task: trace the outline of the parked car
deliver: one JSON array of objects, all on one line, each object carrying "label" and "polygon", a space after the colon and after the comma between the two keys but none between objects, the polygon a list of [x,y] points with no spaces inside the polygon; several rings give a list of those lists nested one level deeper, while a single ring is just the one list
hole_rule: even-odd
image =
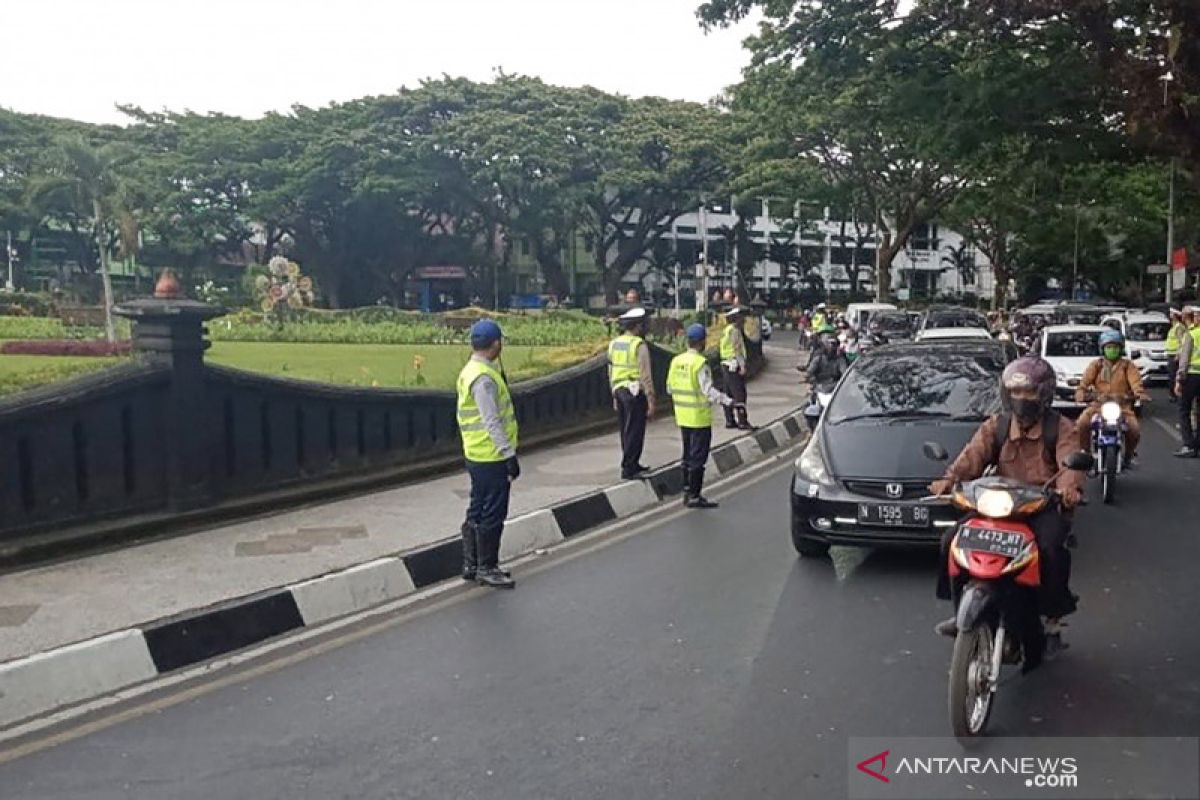
[{"label": "parked car", "polygon": [[922,444],[935,441],[952,454],[958,454],[984,419],[997,411],[1000,404],[1000,376],[1009,359],[1008,351],[996,340],[958,340],[894,344],[878,348],[857,359],[837,386],[806,448],[797,460],[791,486],[791,535],[795,549],[802,556],[823,556],[831,545],[936,545],[944,531],[955,525],[960,513],[942,501],[927,499],[929,482],[942,474],[945,465],[925,458]]},{"label": "parked car", "polygon": [[[1056,374],[1056,396],[1053,407],[1065,412],[1078,412],[1087,404],[1075,402],[1074,394],[1081,381],[1082,375],[1088,364],[1100,356],[1098,339],[1101,333],[1109,328],[1101,325],[1053,325],[1043,329],[1033,351],[1051,364]],[[1144,379],[1152,361],[1139,351],[1134,361]],[[1133,356],[1129,345],[1126,341],[1126,355]]]},{"label": "parked car", "polygon": [[845,314],[849,325],[857,330],[863,330],[864,326],[874,314],[884,311],[893,311],[897,310],[896,306],[888,303],[852,303],[847,306]]},{"label": "parked car", "polygon": [[1157,313],[1128,313],[1121,315],[1115,315],[1104,318],[1101,324],[1121,331],[1125,337],[1130,356],[1139,366],[1146,381],[1164,383],[1169,381],[1165,348],[1165,340],[1170,327],[1170,322],[1167,316]]}]

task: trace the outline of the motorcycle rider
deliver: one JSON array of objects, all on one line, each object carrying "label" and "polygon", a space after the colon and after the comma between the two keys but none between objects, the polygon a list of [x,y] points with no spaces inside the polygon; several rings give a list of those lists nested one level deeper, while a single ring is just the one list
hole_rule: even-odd
[{"label": "motorcycle rider", "polygon": [[1134,461],[1140,439],[1140,424],[1132,405],[1134,399],[1148,402],[1151,398],[1146,391],[1139,371],[1132,361],[1124,356],[1124,336],[1119,330],[1111,329],[1103,332],[1099,338],[1102,355],[1086,367],[1075,395],[1076,402],[1092,402],[1080,415],[1076,424],[1081,449],[1090,450],[1091,440],[1091,424],[1105,398],[1121,404],[1123,419],[1126,425],[1124,466],[1129,467]]},{"label": "motorcycle rider", "polygon": [[[1069,591],[1070,553],[1066,547],[1072,512],[1082,498],[1083,473],[1070,470],[1060,471],[1060,465],[1079,446],[1073,422],[1051,409],[1056,380],[1052,365],[1035,356],[1024,356],[1010,363],[1003,372],[1001,393],[1004,411],[986,420],[947,470],[943,478],[930,484],[931,493],[941,495],[948,493],[957,482],[980,478],[989,466],[994,466],[998,475],[1042,486],[1054,477],[1058,501],[1026,520],[1036,537],[1039,550],[1041,585],[1039,592],[1040,612],[1047,618],[1046,631],[1049,636],[1059,635],[1059,620],[1075,610],[1077,598]],[[957,601],[958,589],[950,584],[947,562],[952,530],[943,537],[937,597]],[[937,633],[949,636],[958,635],[955,616],[936,625]]]},{"label": "motorcycle rider", "polygon": [[848,367],[846,360],[839,351],[838,341],[831,334],[834,328],[827,326],[824,330],[820,331],[813,348],[813,354],[807,366],[806,373],[810,385],[814,387],[828,386],[836,383]]}]

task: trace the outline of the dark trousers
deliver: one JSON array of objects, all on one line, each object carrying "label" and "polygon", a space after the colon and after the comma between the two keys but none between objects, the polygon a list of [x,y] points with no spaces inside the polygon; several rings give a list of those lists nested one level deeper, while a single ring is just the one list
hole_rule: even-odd
[{"label": "dark trousers", "polygon": [[[1036,538],[1039,550],[1039,564],[1041,584],[1039,591],[1040,612],[1047,617],[1056,618],[1072,613],[1076,605],[1075,600],[1069,589],[1069,582],[1071,567],[1071,554],[1066,545],[1072,521],[1055,507],[1036,514],[1027,520]],[[957,602],[959,587],[951,587],[948,569],[949,546],[955,530],[951,529],[942,537],[937,596],[942,599],[953,599]]]},{"label": "dark trousers", "polygon": [[702,489],[706,463],[710,452],[712,437],[712,427],[698,428],[681,427],[682,445],[682,464],[684,493],[690,496],[699,496]]},{"label": "dark trousers", "polygon": [[1183,445],[1188,447],[1195,448],[1200,444],[1197,439],[1197,433],[1193,424],[1193,406],[1200,397],[1200,375],[1189,374],[1183,383],[1180,398],[1179,413],[1180,427]]},{"label": "dark trousers", "polygon": [[648,400],[644,392],[635,395],[625,388],[620,388],[614,394],[620,421],[620,434],[622,449],[621,471],[623,477],[629,477],[635,474],[643,452],[648,410]]},{"label": "dark trousers", "polygon": [[1178,360],[1177,356],[1173,355],[1168,357],[1167,364],[1168,386],[1168,392],[1171,397],[1175,397],[1175,384],[1178,367]]},{"label": "dark trousers", "polygon": [[[463,530],[464,544],[464,563],[469,562],[471,555],[475,555],[479,569],[495,568],[498,564],[500,543],[504,522],[508,513],[511,487],[505,462],[478,462],[466,461],[466,467],[471,480],[470,498]],[[475,548],[471,547],[468,537],[472,537]]]},{"label": "dark trousers", "polygon": [[734,426],[739,424],[748,425],[748,415],[746,405],[747,399],[746,378],[736,370],[730,370],[722,365],[723,389],[733,399],[734,403],[724,407],[725,422],[729,426]]}]

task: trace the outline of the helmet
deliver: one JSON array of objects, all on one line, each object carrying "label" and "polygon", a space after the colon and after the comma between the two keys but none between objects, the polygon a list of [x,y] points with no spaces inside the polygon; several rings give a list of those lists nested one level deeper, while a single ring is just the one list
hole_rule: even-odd
[{"label": "helmet", "polygon": [[1099,339],[1099,347],[1102,352],[1105,345],[1114,344],[1124,346],[1124,336],[1120,331],[1113,329],[1108,329],[1101,333]]},{"label": "helmet", "polygon": [[693,342],[705,341],[707,337],[707,331],[704,325],[699,323],[692,323],[686,330],[686,337],[688,341]]},{"label": "helmet", "polygon": [[501,328],[494,320],[484,318],[474,323],[470,331],[470,341],[473,349],[484,350],[502,338]]},{"label": "helmet", "polygon": [[826,309],[826,304],[822,302],[817,304],[816,309],[816,310],[820,311]]},{"label": "helmet", "polygon": [[1047,361],[1035,356],[1024,356],[1010,363],[1003,372],[1001,380],[1002,388],[1001,394],[1004,407],[1009,410],[1013,409],[1011,390],[1033,388],[1037,390],[1039,403],[1045,408],[1049,408],[1053,401],[1056,382],[1055,370]]}]

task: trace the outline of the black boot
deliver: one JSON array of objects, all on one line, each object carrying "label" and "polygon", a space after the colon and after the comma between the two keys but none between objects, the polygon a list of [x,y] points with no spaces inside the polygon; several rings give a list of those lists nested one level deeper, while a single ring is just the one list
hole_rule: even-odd
[{"label": "black boot", "polygon": [[719,504],[704,498],[701,493],[703,484],[704,468],[690,470],[687,499],[684,504],[689,508],[693,508],[706,509],[717,508]]},{"label": "black boot", "polygon": [[681,484],[682,488],[681,495],[682,501],[686,506],[691,497],[691,472],[687,466],[681,466]]},{"label": "black boot", "polygon": [[503,526],[487,529],[479,529],[477,538],[478,544],[478,568],[475,578],[478,583],[483,586],[508,589],[515,588],[515,583],[508,574],[498,568],[498,562],[501,537]]},{"label": "black boot", "polygon": [[752,431],[757,429],[749,421],[746,407],[739,404],[736,409],[738,419],[737,423],[737,427],[742,430]]},{"label": "black boot", "polygon": [[478,563],[477,556],[477,533],[476,528],[471,522],[464,522],[461,529],[463,560],[461,578],[467,581],[473,581],[476,576]]}]

